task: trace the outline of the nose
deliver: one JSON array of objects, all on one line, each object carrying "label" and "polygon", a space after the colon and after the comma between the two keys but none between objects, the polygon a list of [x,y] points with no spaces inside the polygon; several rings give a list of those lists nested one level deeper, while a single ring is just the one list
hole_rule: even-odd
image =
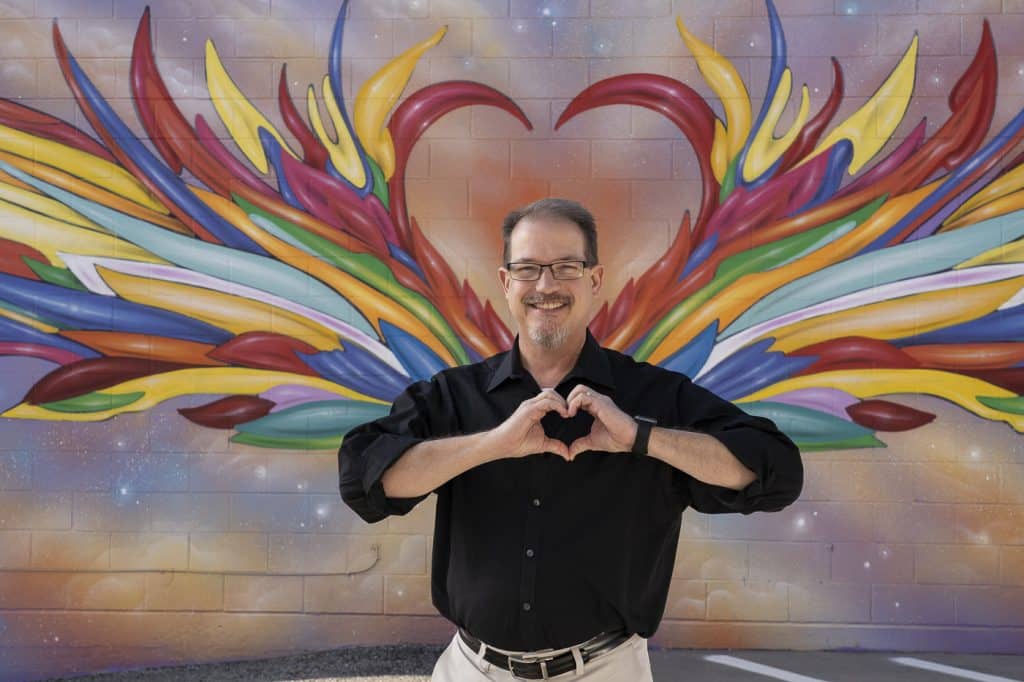
[{"label": "nose", "polygon": [[539,279],[535,281],[535,289],[540,292],[557,290],[560,285],[558,280],[554,277],[551,266],[542,267]]}]

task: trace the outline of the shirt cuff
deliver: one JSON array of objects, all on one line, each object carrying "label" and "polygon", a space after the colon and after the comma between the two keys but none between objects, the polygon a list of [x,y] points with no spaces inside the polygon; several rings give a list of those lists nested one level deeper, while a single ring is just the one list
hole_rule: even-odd
[{"label": "shirt cuff", "polygon": [[[740,493],[745,497],[756,497],[771,489],[774,483],[774,468],[769,465],[764,455],[764,445],[750,445],[748,435],[740,430],[733,430],[709,434],[721,443],[748,469],[754,473],[755,479],[743,489],[734,492]],[[758,434],[763,443],[764,434]]]},{"label": "shirt cuff", "polygon": [[362,482],[366,495],[367,501],[370,507],[387,515],[405,515],[420,501],[427,496],[422,496],[411,498],[391,498],[386,496],[382,482],[383,475],[405,452],[426,439],[388,434],[381,436],[375,447],[383,446],[387,451],[387,455],[373,458],[364,473]]},{"label": "shirt cuff", "polygon": [[766,439],[764,433],[752,433],[742,429],[729,429],[709,434],[718,440],[746,467],[754,473],[756,479],[739,491],[710,485],[709,496],[725,510],[746,513],[757,511],[778,511],[793,503],[799,497],[803,484],[803,468],[798,449],[780,432],[773,438]]}]

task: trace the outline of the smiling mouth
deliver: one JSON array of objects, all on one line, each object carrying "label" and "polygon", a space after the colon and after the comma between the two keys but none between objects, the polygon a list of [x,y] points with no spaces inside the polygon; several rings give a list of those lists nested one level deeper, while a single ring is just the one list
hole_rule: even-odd
[{"label": "smiling mouth", "polygon": [[528,303],[527,306],[531,308],[545,312],[552,312],[567,307],[567,302],[538,302],[536,303]]}]

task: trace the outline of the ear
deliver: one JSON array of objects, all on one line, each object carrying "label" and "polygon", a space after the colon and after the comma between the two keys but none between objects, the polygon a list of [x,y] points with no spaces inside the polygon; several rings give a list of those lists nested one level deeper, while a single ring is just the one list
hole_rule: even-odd
[{"label": "ear", "polygon": [[597,295],[600,291],[603,283],[604,267],[600,264],[595,264],[590,270],[590,284],[592,288],[592,294]]},{"label": "ear", "polygon": [[512,280],[508,271],[503,267],[499,267],[498,272],[499,280],[502,286],[504,292],[507,296],[511,284]]}]

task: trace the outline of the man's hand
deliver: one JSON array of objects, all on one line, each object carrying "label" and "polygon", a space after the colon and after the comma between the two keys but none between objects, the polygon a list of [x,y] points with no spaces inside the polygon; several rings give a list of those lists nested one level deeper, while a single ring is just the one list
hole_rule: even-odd
[{"label": "man's hand", "polygon": [[557,412],[564,418],[569,417],[567,402],[554,389],[545,389],[535,396],[521,403],[514,413],[493,431],[498,450],[502,457],[518,457],[545,452],[551,452],[569,460],[569,448],[560,440],[548,438],[545,434],[540,421],[549,412]]},{"label": "man's hand", "polygon": [[572,461],[579,453],[589,450],[599,450],[611,452],[627,452],[631,450],[637,431],[637,423],[633,418],[618,408],[610,397],[594,391],[585,385],[579,383],[569,394],[567,400],[569,418],[574,417],[581,408],[591,414],[594,420],[590,433],[576,440],[569,446],[567,460]]}]

